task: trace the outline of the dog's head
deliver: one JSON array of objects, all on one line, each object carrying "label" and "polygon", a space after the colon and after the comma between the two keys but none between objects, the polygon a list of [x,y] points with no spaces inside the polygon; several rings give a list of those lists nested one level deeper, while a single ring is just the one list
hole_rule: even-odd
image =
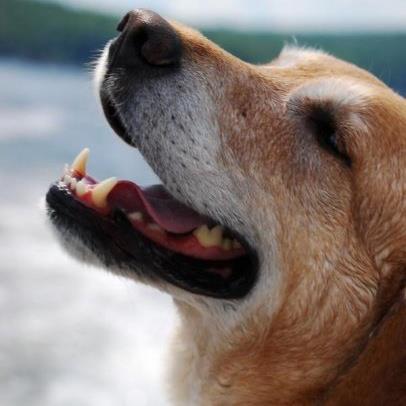
[{"label": "dog's head", "polygon": [[[376,294],[377,280],[405,264],[406,203],[406,102],[368,72],[319,51],[286,47],[276,60],[267,65],[255,66],[245,63],[224,51],[196,32],[177,23],[169,23],[150,11],[137,10],[128,14],[119,25],[120,35],[106,47],[96,69],[97,83],[106,117],[119,136],[132,146],[138,148],[165,186],[145,191],[128,182],[109,181],[101,189],[102,203],[93,205],[91,194],[96,187],[94,181],[79,170],[83,156],[64,180],[50,190],[48,197],[51,217],[65,245],[79,257],[168,291],[176,298],[221,319],[223,323],[243,324],[264,312],[269,315],[290,301],[300,310],[319,302],[321,306],[325,297],[335,297],[338,308],[350,309],[350,297],[356,297],[364,307],[354,308],[354,318],[369,306],[369,298]],[[167,217],[154,198],[174,208]],[[340,302],[344,290],[349,297],[347,304]],[[84,184],[79,194],[75,190],[81,178]]]}]

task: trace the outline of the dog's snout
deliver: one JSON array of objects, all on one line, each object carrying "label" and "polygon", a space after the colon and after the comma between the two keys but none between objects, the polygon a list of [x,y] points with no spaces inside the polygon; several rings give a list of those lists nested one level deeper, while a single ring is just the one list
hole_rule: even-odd
[{"label": "dog's snout", "polygon": [[178,35],[172,26],[167,21],[157,14],[148,10],[138,9],[127,13],[118,25],[117,29],[121,34],[118,40],[117,47],[112,64],[118,66],[124,66],[124,67],[137,65],[142,61],[154,66],[165,66],[179,64],[182,52],[182,44]]}]

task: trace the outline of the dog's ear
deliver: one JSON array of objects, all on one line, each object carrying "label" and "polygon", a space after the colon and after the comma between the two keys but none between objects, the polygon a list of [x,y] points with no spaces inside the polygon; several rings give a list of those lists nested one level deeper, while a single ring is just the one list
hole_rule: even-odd
[{"label": "dog's ear", "polygon": [[352,205],[354,220],[360,237],[364,242],[376,264],[383,274],[389,274],[396,270],[404,275],[406,267],[406,100],[384,86],[373,83],[369,86],[344,79],[335,79],[329,78],[313,81],[294,91],[288,101],[288,112],[303,125],[310,129],[318,138],[321,145],[343,160],[349,169],[353,195]]}]

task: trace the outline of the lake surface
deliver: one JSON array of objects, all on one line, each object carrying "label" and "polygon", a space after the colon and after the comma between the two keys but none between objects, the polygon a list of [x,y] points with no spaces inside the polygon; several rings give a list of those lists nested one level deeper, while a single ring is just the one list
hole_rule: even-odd
[{"label": "lake surface", "polygon": [[64,162],[70,162],[85,145],[91,148],[90,171],[97,178],[116,176],[133,179],[142,184],[155,182],[156,178],[137,152],[118,139],[109,128],[103,117],[92,87],[90,74],[78,70],[6,60],[0,60],[0,269],[0,406],[69,406],[166,405],[163,375],[167,344],[176,321],[173,305],[169,297],[154,290],[96,269],[86,267],[67,257],[56,243],[46,223],[41,201],[50,183],[60,175]]}]

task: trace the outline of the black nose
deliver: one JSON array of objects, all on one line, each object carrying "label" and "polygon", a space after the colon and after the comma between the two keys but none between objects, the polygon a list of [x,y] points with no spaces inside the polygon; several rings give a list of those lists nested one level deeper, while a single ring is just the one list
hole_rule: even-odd
[{"label": "black nose", "polygon": [[129,67],[138,65],[143,61],[150,65],[159,66],[165,66],[179,64],[182,52],[182,43],[177,33],[167,21],[157,14],[149,10],[137,9],[126,14],[119,24],[117,30],[122,33],[111,48],[111,66]]}]

